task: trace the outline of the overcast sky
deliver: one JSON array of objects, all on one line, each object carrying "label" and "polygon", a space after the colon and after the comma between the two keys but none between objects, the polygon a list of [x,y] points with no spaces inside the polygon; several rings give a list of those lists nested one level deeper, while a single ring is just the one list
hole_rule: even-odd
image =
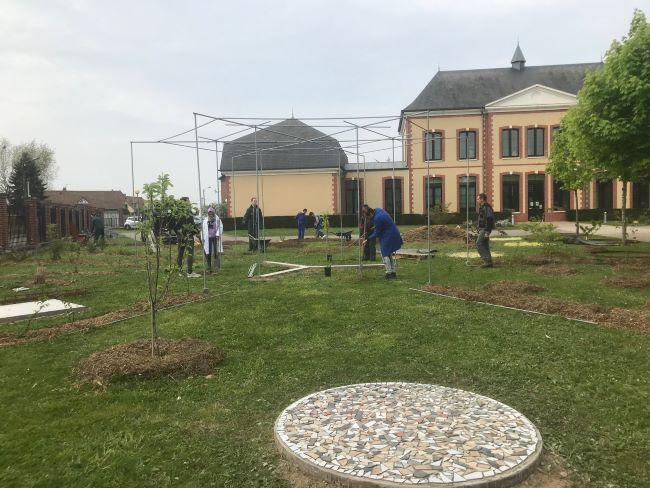
[{"label": "overcast sky", "polygon": [[[131,195],[129,140],[160,139],[193,127],[193,112],[225,116],[289,117],[292,109],[297,117],[372,115],[394,115],[412,101],[438,70],[507,67],[518,39],[529,65],[557,64],[599,61],[613,39],[626,34],[635,6],[650,14],[650,1],[493,0],[489,1],[403,0],[145,1],[0,0],[0,135],[15,144],[35,139],[54,147],[59,169],[54,189],[119,189]],[[163,171],[171,173],[176,195],[187,194],[197,201],[195,151],[171,146],[135,145],[136,189]],[[203,186],[216,186],[214,153],[202,153]],[[205,135],[223,135],[236,129],[222,125],[210,129]],[[215,199],[209,188],[206,198]]]}]

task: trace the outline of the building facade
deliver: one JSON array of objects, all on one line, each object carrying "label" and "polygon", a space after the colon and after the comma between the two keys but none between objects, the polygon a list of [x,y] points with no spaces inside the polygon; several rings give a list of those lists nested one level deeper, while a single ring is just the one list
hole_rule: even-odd
[{"label": "building facade", "polygon": [[[453,212],[475,211],[475,198],[478,193],[486,193],[496,211],[511,211],[518,222],[540,217],[547,221],[565,220],[568,209],[612,209],[622,207],[622,183],[615,181],[594,181],[583,191],[579,191],[578,201],[546,172],[551,144],[565,112],[577,103],[576,97],[588,72],[600,68],[602,63],[595,63],[528,67],[518,45],[509,68],[451,71],[439,71],[413,102],[402,111],[403,116],[400,128],[408,170],[409,213],[419,213],[436,204]],[[648,208],[648,183],[630,185],[626,204],[628,208]]]}]

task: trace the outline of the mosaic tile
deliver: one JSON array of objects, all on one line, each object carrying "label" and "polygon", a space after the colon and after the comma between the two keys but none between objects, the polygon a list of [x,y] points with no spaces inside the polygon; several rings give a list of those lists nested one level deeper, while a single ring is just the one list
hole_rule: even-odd
[{"label": "mosaic tile", "polygon": [[277,419],[275,429],[276,437],[289,453],[330,473],[370,480],[421,486],[455,482],[460,486],[482,480],[488,483],[492,477],[515,470],[532,456],[537,454],[542,441],[533,424],[519,412],[495,400],[469,392],[435,385],[404,383],[368,383],[335,388],[315,393],[293,403]]}]

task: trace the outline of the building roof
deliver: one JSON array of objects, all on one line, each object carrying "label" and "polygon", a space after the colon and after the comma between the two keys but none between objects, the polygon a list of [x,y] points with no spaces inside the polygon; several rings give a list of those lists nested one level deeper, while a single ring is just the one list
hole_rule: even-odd
[{"label": "building roof", "polygon": [[[417,97],[403,111],[410,111],[476,109],[484,108],[486,104],[537,84],[576,95],[582,86],[587,72],[601,67],[603,63],[584,63],[578,64],[535,66],[526,66],[518,70],[513,67],[505,68],[482,69],[451,71],[439,71]],[[513,62],[524,62],[523,54],[519,48],[513,56]]]},{"label": "building roof", "polygon": [[102,209],[123,209],[126,205],[126,195],[120,191],[77,191],[64,189],[59,191],[45,191],[44,196],[48,203],[64,205],[87,205],[91,207]]},{"label": "building roof", "polygon": [[257,165],[265,171],[274,170],[305,170],[325,168],[343,168],[347,161],[347,157],[336,139],[294,118],[290,118],[278,123],[259,129],[256,134],[252,133],[231,141],[224,143],[220,169],[225,174],[231,171],[252,171],[256,170],[255,145],[255,136],[257,139],[257,146],[258,152]]},{"label": "building roof", "polygon": [[526,61],[522,51],[519,45],[518,43],[515,51],[511,60],[511,63],[520,62],[525,62]]}]

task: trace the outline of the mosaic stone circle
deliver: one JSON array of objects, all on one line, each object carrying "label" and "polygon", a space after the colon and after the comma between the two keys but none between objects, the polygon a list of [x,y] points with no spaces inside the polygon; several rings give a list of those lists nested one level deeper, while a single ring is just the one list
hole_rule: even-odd
[{"label": "mosaic stone circle", "polygon": [[276,442],[285,456],[300,467],[324,479],[340,481],[352,486],[508,486],[525,479],[536,465],[542,450],[542,439],[534,425],[521,413],[495,400],[466,391],[434,385],[406,383],[367,383],[340,387],[314,393],[293,403],[280,414],[275,425]]}]

